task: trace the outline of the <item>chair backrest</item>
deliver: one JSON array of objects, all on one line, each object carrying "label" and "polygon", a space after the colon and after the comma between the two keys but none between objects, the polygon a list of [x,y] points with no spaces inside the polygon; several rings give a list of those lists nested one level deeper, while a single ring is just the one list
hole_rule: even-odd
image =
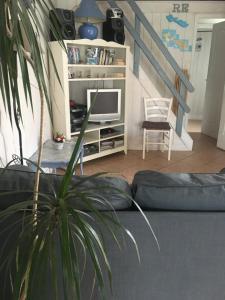
[{"label": "chair backrest", "polygon": [[146,121],[168,121],[169,119],[170,114],[172,105],[173,98],[144,98],[145,118]]}]

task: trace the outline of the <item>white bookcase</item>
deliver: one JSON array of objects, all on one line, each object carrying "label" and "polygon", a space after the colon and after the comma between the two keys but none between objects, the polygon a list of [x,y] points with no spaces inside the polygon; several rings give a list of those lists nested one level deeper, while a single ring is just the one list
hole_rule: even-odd
[{"label": "white bookcase", "polygon": [[[50,42],[50,46],[53,54],[60,79],[61,86],[56,76],[52,65],[50,65],[50,89],[53,101],[53,122],[54,132],[59,132],[64,134],[68,140],[79,135],[79,131],[71,132],[70,100],[74,100],[78,104],[86,105],[87,101],[87,89],[121,89],[121,119],[118,121],[114,121],[103,124],[99,124],[89,123],[86,129],[84,139],[85,154],[84,161],[86,161],[121,151],[127,152],[127,119],[126,115],[127,99],[126,100],[127,90],[128,60],[129,47],[112,42],[108,42],[99,39],[95,40],[89,40],[84,39],[80,40],[69,40],[65,41],[66,48],[75,47],[79,49],[80,57],[79,63],[69,63],[67,54],[64,49],[60,46],[58,42]],[[112,64],[87,64],[86,52],[89,47],[96,47],[100,49],[109,49],[114,51],[114,59]],[[112,129],[112,133],[104,134],[108,129]],[[112,146],[107,149],[107,140]],[[73,74],[73,78],[69,78],[69,74]]]}]

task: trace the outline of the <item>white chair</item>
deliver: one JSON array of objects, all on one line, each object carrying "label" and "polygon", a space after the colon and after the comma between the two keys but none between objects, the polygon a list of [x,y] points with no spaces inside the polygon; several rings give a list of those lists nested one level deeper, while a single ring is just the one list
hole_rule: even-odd
[{"label": "white chair", "polygon": [[[163,152],[166,145],[168,149],[168,161],[171,157],[171,150],[173,138],[173,129],[169,122],[169,118],[173,99],[171,98],[144,98],[145,120],[142,125],[143,131],[144,129],[143,136],[143,159],[145,159],[145,155],[146,147],[148,149],[148,145],[162,145],[162,150]],[[153,133],[157,134],[157,141],[154,143],[154,139],[149,136]],[[159,142],[160,136],[161,138]]]}]

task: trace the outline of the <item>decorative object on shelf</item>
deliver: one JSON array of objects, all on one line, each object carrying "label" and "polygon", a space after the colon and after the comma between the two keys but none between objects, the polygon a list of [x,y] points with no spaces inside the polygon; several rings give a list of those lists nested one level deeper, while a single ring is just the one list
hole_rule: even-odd
[{"label": "decorative object on shelf", "polygon": [[117,8],[109,8],[111,9],[107,9],[106,13],[107,19],[103,24],[103,39],[107,41],[113,41],[123,45],[125,41],[124,27],[123,12],[121,9]]},{"label": "decorative object on shelf", "polygon": [[85,38],[92,40],[97,38],[98,34],[98,28],[92,24],[88,22],[84,23],[81,27],[80,25],[79,32],[80,38],[84,39]]},{"label": "decorative object on shelf", "polygon": [[78,8],[74,13],[75,16],[77,21],[82,23],[84,24],[80,26],[79,30],[79,34],[81,39],[90,39],[92,40],[97,38],[98,34],[98,30],[94,23],[100,23],[104,21],[105,19],[104,15],[102,13],[98,7],[95,0],[82,0],[80,5]]},{"label": "decorative object on shelf", "polygon": [[61,133],[57,133],[54,139],[55,148],[58,150],[62,150],[64,146],[65,138],[63,134]]}]

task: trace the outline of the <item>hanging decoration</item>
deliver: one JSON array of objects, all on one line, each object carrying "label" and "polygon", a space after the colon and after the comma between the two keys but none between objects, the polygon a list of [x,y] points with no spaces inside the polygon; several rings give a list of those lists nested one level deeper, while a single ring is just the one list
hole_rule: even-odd
[{"label": "hanging decoration", "polygon": [[192,52],[192,44],[191,46],[188,39],[182,39],[179,34],[178,35],[175,29],[163,29],[162,32],[162,39],[165,44],[168,48],[171,48],[178,49],[183,52]]}]

